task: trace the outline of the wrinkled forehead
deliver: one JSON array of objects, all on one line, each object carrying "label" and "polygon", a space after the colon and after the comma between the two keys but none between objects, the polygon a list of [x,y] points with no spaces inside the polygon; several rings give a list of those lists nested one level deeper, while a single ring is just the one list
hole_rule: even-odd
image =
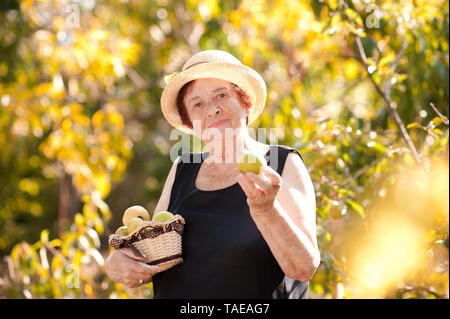
[{"label": "wrinkled forehead", "polygon": [[201,92],[211,92],[216,89],[222,87],[232,88],[231,87],[231,83],[225,80],[214,78],[201,78],[203,79],[199,79],[193,80],[188,89],[186,95],[189,96],[189,95]]}]

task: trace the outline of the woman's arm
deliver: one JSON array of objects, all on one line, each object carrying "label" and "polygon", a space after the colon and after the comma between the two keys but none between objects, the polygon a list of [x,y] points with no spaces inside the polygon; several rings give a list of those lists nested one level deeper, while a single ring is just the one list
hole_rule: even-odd
[{"label": "woman's arm", "polygon": [[[271,167],[264,167],[263,171],[266,179],[251,173],[247,173],[238,179],[248,196],[247,200],[252,217],[282,269],[287,276],[302,281],[307,281],[312,277],[320,262],[320,253],[318,248],[316,235],[315,192],[309,174],[300,157],[295,153],[290,153],[287,158],[281,178]],[[254,200],[260,191],[256,188],[254,184],[258,185],[266,193],[265,200],[260,201]],[[279,191],[273,189],[271,185],[278,179],[282,181]]]},{"label": "woman's arm", "polygon": [[164,186],[159,200],[155,208],[152,219],[153,217],[154,219],[157,214],[158,213],[162,211],[167,211],[170,201],[171,194],[172,188],[175,178],[176,171],[179,160],[180,162],[180,157],[178,157],[174,162],[170,170]]},{"label": "woman's arm", "polygon": [[[107,274],[113,281],[121,283],[130,288],[134,288],[139,286],[139,280],[142,279],[145,283],[151,281],[154,274],[160,271],[160,268],[156,266],[151,266],[142,262],[146,259],[138,255],[139,253],[135,248],[122,248],[112,252],[105,262],[105,269]],[[174,162],[166,180],[163,190],[157,205],[154,211],[153,218],[155,217],[157,213],[168,209],[172,187],[175,178],[176,168],[180,158],[178,157]]]}]

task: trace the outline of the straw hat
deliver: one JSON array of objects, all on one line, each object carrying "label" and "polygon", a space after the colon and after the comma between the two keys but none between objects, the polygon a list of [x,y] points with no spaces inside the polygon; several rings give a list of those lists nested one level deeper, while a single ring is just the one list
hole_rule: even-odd
[{"label": "straw hat", "polygon": [[203,78],[216,78],[228,81],[237,85],[249,96],[252,106],[249,111],[248,124],[252,123],[260,114],[265,106],[266,96],[266,85],[261,75],[251,68],[243,64],[236,58],[228,52],[217,50],[206,50],[193,55],[184,65],[181,72],[177,72],[165,77],[167,84],[161,96],[161,106],[163,115],[172,126],[188,134],[193,134],[193,130],[183,124],[177,108],[176,102],[179,91],[185,84],[193,80]]}]

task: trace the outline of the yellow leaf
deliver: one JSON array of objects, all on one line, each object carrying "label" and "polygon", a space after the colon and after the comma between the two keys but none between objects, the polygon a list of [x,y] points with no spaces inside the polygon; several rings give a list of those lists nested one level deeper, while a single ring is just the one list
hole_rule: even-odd
[{"label": "yellow leaf", "polygon": [[407,129],[412,128],[422,128],[422,125],[418,124],[420,123],[414,122],[412,123],[411,123],[407,125]]},{"label": "yellow leaf", "polygon": [[248,66],[252,66],[253,63],[254,51],[252,48],[248,47],[244,47],[242,54],[242,60],[243,64],[244,64]]},{"label": "yellow leaf", "polygon": [[102,110],[95,112],[92,118],[92,123],[95,129],[101,127],[103,119],[104,119],[104,113]]},{"label": "yellow leaf", "polygon": [[432,122],[435,126],[439,126],[442,123],[448,121],[446,117],[437,117],[433,118]]},{"label": "yellow leaf", "polygon": [[358,25],[363,25],[362,20],[358,13],[355,11],[349,8],[345,9],[345,14],[349,17]]},{"label": "yellow leaf", "polygon": [[353,80],[357,78],[359,71],[359,66],[357,62],[352,60],[346,60],[344,63],[344,72],[346,76],[349,80]]},{"label": "yellow leaf", "polygon": [[86,283],[84,289],[86,294],[90,297],[93,297],[94,293],[94,291],[91,285],[87,284]]},{"label": "yellow leaf", "polygon": [[79,226],[84,226],[85,220],[82,214],[78,213],[75,216],[75,223]]},{"label": "yellow leaf", "polygon": [[121,114],[116,112],[112,113],[109,113],[108,115],[108,119],[109,121],[120,129],[123,129],[123,119]]},{"label": "yellow leaf", "polygon": [[314,283],[313,286],[313,290],[319,294],[320,295],[322,295],[324,292],[323,286],[322,285],[318,283]]},{"label": "yellow leaf", "polygon": [[43,245],[47,244],[49,239],[49,231],[46,229],[45,229],[41,232],[40,239]]},{"label": "yellow leaf", "polygon": [[94,226],[95,229],[98,234],[102,235],[104,233],[104,229],[103,224],[101,221],[97,220],[96,219]]},{"label": "yellow leaf", "polygon": [[241,26],[241,22],[243,17],[243,15],[242,11],[238,10],[235,10],[229,13],[229,19],[232,25],[236,28]]},{"label": "yellow leaf", "polygon": [[72,123],[70,119],[66,118],[62,123],[61,127],[63,131],[69,131],[71,129],[72,125]]},{"label": "yellow leaf", "polygon": [[110,190],[110,182],[108,176],[103,172],[98,172],[94,175],[93,179],[95,188],[99,191],[101,192],[102,198],[104,198],[109,194]]},{"label": "yellow leaf", "polygon": [[37,202],[33,202],[29,204],[29,210],[32,215],[36,217],[38,217],[42,215],[42,206]]},{"label": "yellow leaf", "polygon": [[61,239],[55,238],[57,239],[53,239],[51,242],[50,240],[50,245],[53,247],[59,247],[63,244],[62,243]]},{"label": "yellow leaf", "polygon": [[36,196],[39,193],[40,189],[39,184],[32,180],[28,178],[23,178],[25,179],[20,180],[18,185],[20,190],[29,194],[32,196]]},{"label": "yellow leaf", "polygon": [[338,0],[329,0],[328,2],[330,9],[335,10],[337,9],[338,5]]},{"label": "yellow leaf", "polygon": [[210,11],[211,17],[215,17],[220,13],[220,9],[218,5],[217,0],[204,0]]},{"label": "yellow leaf", "polygon": [[383,67],[384,65],[394,61],[395,59],[395,54],[391,51],[385,56],[379,60],[378,65],[379,68]]}]

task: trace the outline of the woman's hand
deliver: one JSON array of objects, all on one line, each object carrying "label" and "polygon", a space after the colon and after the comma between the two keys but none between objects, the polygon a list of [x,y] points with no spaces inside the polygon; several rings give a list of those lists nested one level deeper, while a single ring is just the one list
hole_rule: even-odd
[{"label": "woman's hand", "polygon": [[269,166],[263,166],[261,169],[261,176],[257,175],[252,172],[243,173],[239,174],[237,180],[243,190],[247,196],[247,202],[252,213],[263,213],[271,210],[274,205],[275,199],[282,185],[282,178],[278,173]]},{"label": "woman's hand", "polygon": [[122,248],[115,251],[106,259],[105,268],[107,274],[113,281],[121,283],[130,288],[135,288],[140,286],[145,283],[150,282],[154,274],[158,273],[160,271],[160,267],[156,266],[151,266],[144,263],[145,258],[141,256],[136,255],[132,248]]}]

